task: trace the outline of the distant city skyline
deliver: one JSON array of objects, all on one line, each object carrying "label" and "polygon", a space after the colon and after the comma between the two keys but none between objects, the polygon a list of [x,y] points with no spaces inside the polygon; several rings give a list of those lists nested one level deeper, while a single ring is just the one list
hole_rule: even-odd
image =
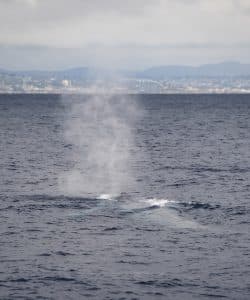
[{"label": "distant city skyline", "polygon": [[155,93],[159,94],[182,93],[250,93],[250,64],[242,64],[235,62],[226,62],[218,64],[212,64],[202,65],[198,67],[182,66],[165,66],[149,68],[142,71],[136,71],[116,70],[92,68],[77,68],[55,71],[16,71],[0,70],[0,93],[82,93],[86,94],[101,93]]},{"label": "distant city skyline", "polygon": [[132,69],[143,69],[154,66],[165,65],[196,65],[215,63],[223,61],[239,61],[243,63],[250,63],[250,0],[129,0],[125,1],[117,0],[100,1],[96,0],[0,0],[0,68],[16,70],[21,69],[29,70],[33,69],[48,70],[71,68],[79,66],[106,67]]}]

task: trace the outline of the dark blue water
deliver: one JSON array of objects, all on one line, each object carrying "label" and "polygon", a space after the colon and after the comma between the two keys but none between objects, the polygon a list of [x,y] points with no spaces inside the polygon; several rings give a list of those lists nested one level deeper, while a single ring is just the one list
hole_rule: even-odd
[{"label": "dark blue water", "polygon": [[[250,97],[246,95],[156,95],[131,97],[143,112],[130,128],[134,140],[130,148],[129,168],[133,171],[133,185],[114,198],[66,194],[58,183],[62,174],[67,174],[77,165],[74,144],[70,144],[65,136],[65,123],[70,123],[72,102],[86,102],[85,96],[17,95],[0,95],[0,299],[210,299],[214,298],[239,299],[249,299],[250,293]],[[87,164],[82,171],[85,175],[89,172]]]}]

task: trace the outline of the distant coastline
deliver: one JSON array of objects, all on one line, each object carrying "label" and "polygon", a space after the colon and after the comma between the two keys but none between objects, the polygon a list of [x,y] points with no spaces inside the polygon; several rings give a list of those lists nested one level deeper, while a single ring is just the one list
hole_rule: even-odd
[{"label": "distant coastline", "polygon": [[0,93],[54,94],[94,94],[98,93],[105,94],[109,93],[114,94],[217,94],[246,94],[250,93],[250,64],[243,64],[236,62],[226,62],[217,64],[203,65],[197,67],[193,66],[160,66],[140,71],[102,69],[83,67],[57,71],[36,70],[24,71],[11,71],[0,69]]},{"label": "distant coastline", "polygon": [[87,96],[104,95],[108,96],[127,95],[135,96],[138,95],[163,95],[161,96],[168,95],[219,95],[250,95],[250,90],[245,92],[240,91],[214,92],[184,92],[186,91],[179,92],[175,92],[155,93],[141,93],[129,92],[120,93],[116,92],[112,93],[109,92],[105,93],[106,92],[98,93],[99,92],[94,93],[74,92],[44,92],[1,92],[0,90],[0,96],[9,95],[39,95],[43,96],[48,95],[56,96],[67,95],[83,95]]}]

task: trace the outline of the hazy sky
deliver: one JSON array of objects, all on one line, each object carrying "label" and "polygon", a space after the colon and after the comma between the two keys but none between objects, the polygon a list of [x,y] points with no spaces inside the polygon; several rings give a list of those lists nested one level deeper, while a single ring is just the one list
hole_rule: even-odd
[{"label": "hazy sky", "polygon": [[195,65],[230,60],[235,60],[250,63],[250,0],[0,0],[0,68],[21,69],[54,69],[81,66],[98,66],[133,69],[157,65],[176,64],[188,64]]}]

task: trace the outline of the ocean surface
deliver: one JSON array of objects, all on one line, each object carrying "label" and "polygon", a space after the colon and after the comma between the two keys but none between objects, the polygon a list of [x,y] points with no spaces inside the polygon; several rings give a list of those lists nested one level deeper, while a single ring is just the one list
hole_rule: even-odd
[{"label": "ocean surface", "polygon": [[[114,96],[104,109],[101,95],[94,97],[61,95],[0,95],[0,299],[187,299],[250,299],[250,95],[162,95]],[[125,98],[121,103],[119,97]]]}]

